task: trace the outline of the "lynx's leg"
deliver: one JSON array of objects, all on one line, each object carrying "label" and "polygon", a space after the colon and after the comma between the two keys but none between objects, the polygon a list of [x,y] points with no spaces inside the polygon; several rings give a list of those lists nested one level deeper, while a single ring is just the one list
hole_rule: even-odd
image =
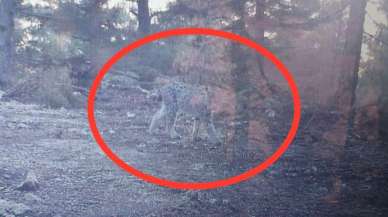
[{"label": "lynx's leg", "polygon": [[200,120],[199,118],[195,118],[194,121],[192,134],[191,138],[191,142],[193,142],[197,140],[198,139],[198,135],[200,124]]},{"label": "lynx's leg", "polygon": [[161,108],[153,115],[151,123],[148,130],[149,134],[153,134],[154,130],[158,127],[165,117],[166,115],[166,109],[164,104],[162,104]]},{"label": "lynx's leg", "polygon": [[170,138],[175,139],[180,138],[180,136],[176,131],[176,125],[178,118],[179,115],[178,112],[174,112],[168,115],[167,125],[169,126]]},{"label": "lynx's leg", "polygon": [[233,126],[229,125],[226,125],[225,132],[224,136],[225,135],[223,144],[223,148],[225,156],[227,161],[231,163],[232,161],[233,163],[233,142],[234,134],[235,130]]},{"label": "lynx's leg", "polygon": [[214,125],[213,119],[213,115],[211,113],[209,116],[208,114],[206,120],[203,120],[204,124],[205,123],[209,141],[212,143],[216,144],[220,144],[222,143],[221,140],[218,135]]}]

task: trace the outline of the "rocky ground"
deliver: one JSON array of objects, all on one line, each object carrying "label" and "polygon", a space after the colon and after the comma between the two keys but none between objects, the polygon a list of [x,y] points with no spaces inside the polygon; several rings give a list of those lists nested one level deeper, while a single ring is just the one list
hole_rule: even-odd
[{"label": "rocky ground", "polygon": [[[311,154],[326,147],[301,133],[284,156],[271,168],[250,180],[236,185],[220,189],[203,191],[186,191],[174,190],[149,184],[121,170],[102,153],[90,133],[84,109],[73,110],[61,109],[52,110],[35,105],[27,105],[12,101],[6,102],[0,100],[0,216],[63,216],[98,216],[102,217],[147,216],[350,216],[386,216],[388,212],[388,198],[386,146],[354,143],[344,158],[344,163],[336,164]],[[219,146],[214,146],[203,141],[193,145],[181,140],[171,140],[162,134],[151,136],[146,133],[150,110],[132,105],[137,99],[128,99],[126,95],[120,95],[113,101],[97,107],[96,114],[99,126],[106,140],[120,157],[132,165],[156,176],[181,181],[209,181],[237,174],[241,168],[226,161]],[[343,180],[338,186],[341,190],[335,199],[328,197],[338,179]],[[124,102],[128,103],[126,110],[115,106]],[[103,96],[97,100],[104,102]]]}]

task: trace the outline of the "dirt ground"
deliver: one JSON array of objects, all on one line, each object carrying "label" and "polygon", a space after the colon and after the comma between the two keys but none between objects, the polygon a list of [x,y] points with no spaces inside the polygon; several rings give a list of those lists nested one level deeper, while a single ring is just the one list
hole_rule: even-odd
[{"label": "dirt ground", "polygon": [[[188,191],[174,190],[147,183],[125,172],[119,168],[102,153],[89,132],[85,109],[49,109],[34,105],[27,105],[16,102],[5,102],[0,100],[0,216],[51,216],[55,217],[82,216],[118,217],[137,216],[313,216],[388,216],[388,197],[386,148],[378,145],[368,146],[355,143],[339,166],[317,157],[311,152],[321,144],[307,140],[303,133],[298,136],[284,156],[274,165],[264,172],[248,181],[221,189],[202,191]],[[178,181],[210,181],[235,175],[259,162],[246,162],[242,167],[228,162],[222,154],[221,147],[208,144],[204,141],[194,145],[182,140],[171,140],[162,134],[151,136],[146,133],[151,111],[143,107],[134,107],[131,101],[126,101],[126,95],[119,95],[115,100],[97,107],[96,115],[99,128],[114,152],[131,165],[153,175]],[[33,172],[38,179],[39,187],[35,192],[19,191],[17,186],[22,183],[28,172]],[[338,177],[343,180],[337,200],[326,200],[333,188],[333,184]],[[117,105],[123,102],[128,102],[126,109]],[[104,95],[97,99],[105,103]]]}]

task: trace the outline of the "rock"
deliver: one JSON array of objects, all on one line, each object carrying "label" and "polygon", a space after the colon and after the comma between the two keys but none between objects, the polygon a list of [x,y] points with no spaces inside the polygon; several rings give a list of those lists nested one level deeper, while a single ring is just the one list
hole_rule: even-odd
[{"label": "rock", "polygon": [[87,128],[82,128],[80,131],[81,135],[86,136],[90,135],[89,134],[89,129]]},{"label": "rock", "polygon": [[319,193],[325,194],[329,193],[329,189],[325,187],[320,187],[318,188],[318,192],[321,192]]},{"label": "rock", "polygon": [[38,190],[39,186],[39,183],[36,176],[34,172],[30,171],[27,174],[26,178],[17,188],[17,190],[26,191],[34,191]]},{"label": "rock", "polygon": [[[207,202],[205,203],[213,201],[214,204],[217,200],[214,198],[212,196],[210,193],[205,192],[198,192],[198,201],[203,202]],[[213,200],[213,199],[215,199],[216,200],[215,201]]]},{"label": "rock", "polygon": [[266,109],[265,112],[265,114],[268,116],[266,117],[273,118],[276,116],[276,112],[274,110],[270,109]]},{"label": "rock", "polygon": [[15,126],[13,123],[6,123],[6,127],[13,130],[17,128]]},{"label": "rock", "polygon": [[11,174],[3,174],[2,177],[6,179],[8,179],[12,178]]},{"label": "rock", "polygon": [[157,138],[151,138],[150,140],[149,138],[149,143],[156,144],[160,143],[160,140]]},{"label": "rock", "polygon": [[215,204],[217,201],[217,199],[215,198],[210,198],[209,201],[210,204]]},{"label": "rock", "polygon": [[73,94],[75,96],[82,96],[82,93],[78,91],[74,91]]},{"label": "rock", "polygon": [[14,122],[10,122],[6,124],[7,128],[14,129],[12,130],[21,129],[27,129],[28,127],[29,126],[25,123],[18,123]]},{"label": "rock", "polygon": [[16,127],[18,128],[16,129],[24,129],[28,128],[28,125],[24,123],[18,123]]},{"label": "rock", "polygon": [[63,137],[63,132],[64,131],[60,130],[56,132],[55,131],[54,137],[57,139],[62,139]]},{"label": "rock", "polygon": [[129,112],[127,112],[126,115],[128,118],[132,118],[136,117],[136,114]]},{"label": "rock", "polygon": [[229,204],[230,202],[230,200],[226,199],[222,199],[222,203],[225,204]]},{"label": "rock", "polygon": [[190,191],[192,190],[188,191],[185,193],[185,197],[189,199],[190,200],[198,200],[198,191]]},{"label": "rock", "polygon": [[69,137],[74,138],[81,138],[88,135],[88,130],[84,128],[80,129],[81,128],[68,128],[70,129],[66,129],[64,134]]},{"label": "rock", "polygon": [[185,193],[185,197],[192,201],[199,201],[201,202],[215,204],[218,200],[215,198],[209,193],[198,191],[188,191]]},{"label": "rock", "polygon": [[146,144],[142,143],[141,142],[138,146],[137,144],[137,148],[144,149],[142,148],[146,148]]},{"label": "rock", "polygon": [[29,215],[30,212],[31,214],[31,209],[27,206],[23,204],[5,200],[0,199],[0,216],[2,217],[21,216],[25,216]]},{"label": "rock", "polygon": [[198,164],[194,164],[194,168],[193,169],[197,171],[200,170],[204,169],[205,168],[205,164],[201,163],[196,163]]},{"label": "rock", "polygon": [[31,193],[28,193],[24,195],[24,199],[29,202],[34,203],[42,201],[43,200],[39,197]]}]

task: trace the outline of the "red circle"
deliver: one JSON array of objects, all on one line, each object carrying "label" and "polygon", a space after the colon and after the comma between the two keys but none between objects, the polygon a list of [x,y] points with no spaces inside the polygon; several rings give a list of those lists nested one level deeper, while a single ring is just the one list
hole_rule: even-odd
[{"label": "red circle", "polygon": [[[273,54],[265,48],[249,39],[233,33],[207,28],[180,28],[165,31],[150,35],[136,41],[120,50],[106,62],[97,75],[90,89],[87,108],[89,124],[93,135],[100,147],[107,156],[120,167],[129,173],[148,182],[158,185],[175,189],[189,190],[200,190],[224,187],[244,181],[262,172],[277,161],[285,152],[295,137],[298,129],[301,115],[301,102],[297,86],[292,75],[283,63]],[[115,63],[130,52],[144,45],[154,41],[175,36],[186,36],[189,35],[199,35],[219,37],[242,44],[255,50],[260,54],[264,56],[274,64],[287,81],[292,94],[294,114],[291,127],[286,137],[278,149],[262,163],[255,167],[241,174],[225,179],[208,182],[180,182],[159,178],[143,172],[129,165],[117,156],[109,147],[105,142],[97,127],[94,112],[94,104],[97,91],[104,77]]]}]

